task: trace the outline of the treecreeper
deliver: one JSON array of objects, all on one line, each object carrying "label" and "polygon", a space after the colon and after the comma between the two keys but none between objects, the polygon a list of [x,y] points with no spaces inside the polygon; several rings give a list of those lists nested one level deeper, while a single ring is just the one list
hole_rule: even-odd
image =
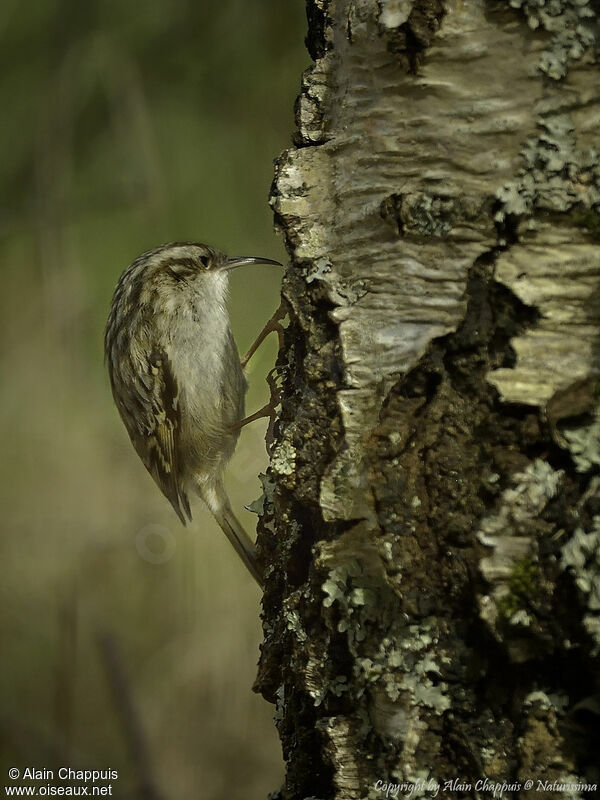
[{"label": "treecreeper", "polygon": [[233,512],[223,482],[224,468],[234,452],[241,427],[261,413],[243,419],[247,384],[243,369],[248,359],[272,329],[275,316],[267,324],[242,362],[232,334],[226,305],[229,270],[245,265],[270,264],[281,266],[279,261],[260,257],[230,257],[206,244],[185,242],[165,244],[138,256],[122,274],[114,292],[105,334],[105,353],[114,400],[137,454],[184,524],[192,518],[189,497],[194,491],[202,498],[253,577],[262,585],[254,544]]}]

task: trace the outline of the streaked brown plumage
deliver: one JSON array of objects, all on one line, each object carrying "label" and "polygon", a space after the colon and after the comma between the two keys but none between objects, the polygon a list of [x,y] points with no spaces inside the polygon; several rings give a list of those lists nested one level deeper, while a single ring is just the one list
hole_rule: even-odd
[{"label": "streaked brown plumage", "polygon": [[123,273],[116,286],[105,334],[105,351],[114,399],[136,452],[184,524],[191,519],[189,495],[193,489],[202,497],[255,579],[261,583],[254,546],[232,511],[223,483],[223,471],[235,448],[239,432],[238,423],[243,419],[246,382],[230,327],[226,303],[229,270],[247,263],[280,263],[259,257],[229,258],[216,249],[197,243],[171,243],[142,254]]}]

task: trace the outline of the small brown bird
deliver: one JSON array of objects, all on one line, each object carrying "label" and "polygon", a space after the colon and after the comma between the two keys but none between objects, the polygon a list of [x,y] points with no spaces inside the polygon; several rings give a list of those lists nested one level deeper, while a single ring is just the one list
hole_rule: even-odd
[{"label": "small brown bird", "polygon": [[254,545],[233,513],[223,482],[224,469],[235,448],[244,414],[244,402],[247,384],[231,330],[226,305],[229,270],[248,264],[281,264],[275,260],[259,257],[228,258],[224,253],[201,243],[170,243],[140,255],[124,272],[117,283],[105,332],[105,351],[114,399],[136,452],[184,524],[192,518],[188,496],[193,489],[199,494],[257,582],[262,584]]}]

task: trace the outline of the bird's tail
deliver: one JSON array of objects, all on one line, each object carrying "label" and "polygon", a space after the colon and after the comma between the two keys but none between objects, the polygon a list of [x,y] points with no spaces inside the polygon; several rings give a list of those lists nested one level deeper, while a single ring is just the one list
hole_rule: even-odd
[{"label": "bird's tail", "polygon": [[205,501],[219,525],[231,543],[250,573],[262,589],[262,576],[258,565],[256,549],[254,544],[233,512],[224,488],[220,485],[210,497],[204,496]]}]

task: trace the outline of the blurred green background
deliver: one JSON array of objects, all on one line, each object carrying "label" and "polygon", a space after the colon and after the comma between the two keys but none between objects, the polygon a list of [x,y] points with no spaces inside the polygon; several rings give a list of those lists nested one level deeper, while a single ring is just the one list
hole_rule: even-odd
[{"label": "blurred green background", "polygon": [[[251,692],[260,642],[259,591],[206,511],[196,501],[194,523],[185,530],[138,460],[114,408],[103,363],[102,336],[112,290],[121,271],[140,252],[170,240],[203,240],[231,253],[286,259],[267,204],[273,160],[289,144],[300,74],[309,61],[304,46],[304,0],[159,0],[139,3],[110,0],[43,0],[30,4],[3,0],[0,9],[0,137],[1,403],[1,596],[2,649],[0,722],[2,786],[9,767],[117,769],[112,796],[127,798],[260,798],[279,785],[283,769],[270,706]],[[258,265],[232,274],[230,311],[239,349],[244,352],[278,303],[280,271]],[[242,508],[261,493],[256,475],[266,467],[263,421],[244,429],[227,478],[233,504],[249,532],[255,531],[255,518]],[[265,375],[274,362],[277,342],[269,341],[250,364],[248,414],[267,401]]]}]

